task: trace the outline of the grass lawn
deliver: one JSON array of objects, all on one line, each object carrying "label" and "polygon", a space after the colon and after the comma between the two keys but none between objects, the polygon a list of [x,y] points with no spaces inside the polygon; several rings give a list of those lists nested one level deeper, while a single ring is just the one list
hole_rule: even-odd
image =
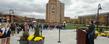
[{"label": "grass lawn", "polygon": [[71,24],[67,24],[65,27],[65,29],[77,29],[79,27],[83,27],[85,25],[79,25]]},{"label": "grass lawn", "polygon": [[[65,29],[78,29],[76,28],[86,27],[84,24],[67,24],[65,27]],[[101,30],[105,31],[109,31],[109,25],[107,28],[104,28]],[[100,28],[98,28],[98,30],[97,29],[97,28],[95,28],[98,32],[99,30],[100,32]]]},{"label": "grass lawn", "polygon": [[65,26],[65,29],[76,29],[77,27],[77,26],[70,24],[69,24]]}]

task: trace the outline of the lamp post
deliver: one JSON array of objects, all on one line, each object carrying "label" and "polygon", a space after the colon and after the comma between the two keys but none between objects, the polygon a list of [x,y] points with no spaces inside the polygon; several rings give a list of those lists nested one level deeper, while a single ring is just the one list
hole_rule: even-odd
[{"label": "lamp post", "polygon": [[[107,23],[108,25],[106,26],[109,27],[109,14],[107,17]],[[108,29],[109,29],[109,28],[108,28]]]},{"label": "lamp post", "polygon": [[97,15],[96,21],[97,25],[97,29],[98,31],[98,27],[100,22],[99,21],[99,17],[100,13],[99,12],[102,8],[101,9],[101,4],[100,3],[98,4]]},{"label": "lamp post", "polygon": [[9,12],[9,13],[11,16],[11,23],[15,22],[14,21],[13,14],[14,16],[14,10],[10,9]]},{"label": "lamp post", "polygon": [[108,31],[109,21],[109,15],[107,15],[107,21],[106,26],[108,27],[106,27]]}]

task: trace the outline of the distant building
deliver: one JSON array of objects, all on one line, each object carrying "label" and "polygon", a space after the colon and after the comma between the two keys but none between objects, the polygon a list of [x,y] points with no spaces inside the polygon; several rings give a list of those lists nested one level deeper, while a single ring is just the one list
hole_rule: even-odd
[{"label": "distant building", "polygon": [[73,24],[80,24],[80,20],[78,19],[71,19],[70,23],[71,22]]},{"label": "distant building", "polygon": [[13,15],[0,13],[0,22],[13,22],[17,20],[17,18],[16,20],[17,16]]},{"label": "distant building", "polygon": [[67,23],[70,23],[71,19],[70,17],[64,17],[64,21]]},{"label": "distant building", "polygon": [[[81,16],[77,17],[79,18],[81,24],[89,24],[89,21],[94,20],[95,22],[97,17],[95,13],[95,16],[93,13],[93,15]],[[98,22],[99,20],[99,25],[109,25],[109,13],[101,13],[99,16]]]},{"label": "distant building", "polygon": [[45,19],[36,19],[37,22],[41,23],[45,23]]},{"label": "distant building", "polygon": [[64,21],[64,4],[62,3],[58,0],[49,0],[49,1],[46,6],[46,22],[49,23],[63,23]]},{"label": "distant building", "polygon": [[21,21],[20,16],[12,15],[8,14],[0,13],[0,22],[9,22],[9,23]]}]

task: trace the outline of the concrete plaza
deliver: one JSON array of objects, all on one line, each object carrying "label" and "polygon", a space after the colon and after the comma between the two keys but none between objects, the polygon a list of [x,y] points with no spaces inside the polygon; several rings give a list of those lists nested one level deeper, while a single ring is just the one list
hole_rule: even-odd
[{"label": "concrete plaza", "polygon": [[[52,30],[43,30],[43,34],[45,37],[45,43],[43,44],[76,44],[76,31],[74,30],[61,30],[61,43],[56,42],[58,41],[58,30],[56,29]],[[95,39],[95,44],[109,44],[109,38],[103,37],[97,37],[99,38]],[[16,35],[11,37],[11,44],[19,44],[18,39],[19,41],[19,36],[23,35],[22,34],[22,32],[19,33],[21,34],[16,34]],[[31,34],[34,32],[30,31],[30,35]]]}]

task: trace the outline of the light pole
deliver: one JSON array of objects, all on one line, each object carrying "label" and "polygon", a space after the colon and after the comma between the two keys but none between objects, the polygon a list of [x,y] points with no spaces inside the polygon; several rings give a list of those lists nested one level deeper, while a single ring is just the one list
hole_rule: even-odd
[{"label": "light pole", "polygon": [[105,16],[107,17],[107,20],[106,27],[108,31],[109,23],[109,15]]},{"label": "light pole", "polygon": [[101,9],[101,4],[99,2],[97,12],[96,24],[97,22],[97,31],[99,27],[99,23],[101,23],[99,21],[99,17],[100,13],[99,12],[102,8]]},{"label": "light pole", "polygon": [[[107,16],[107,27],[109,27],[109,15]],[[109,29],[109,28],[108,28]]]},{"label": "light pole", "polygon": [[9,13],[11,16],[11,23],[15,22],[14,21],[13,14],[14,16],[14,10],[10,9],[9,12]]}]

